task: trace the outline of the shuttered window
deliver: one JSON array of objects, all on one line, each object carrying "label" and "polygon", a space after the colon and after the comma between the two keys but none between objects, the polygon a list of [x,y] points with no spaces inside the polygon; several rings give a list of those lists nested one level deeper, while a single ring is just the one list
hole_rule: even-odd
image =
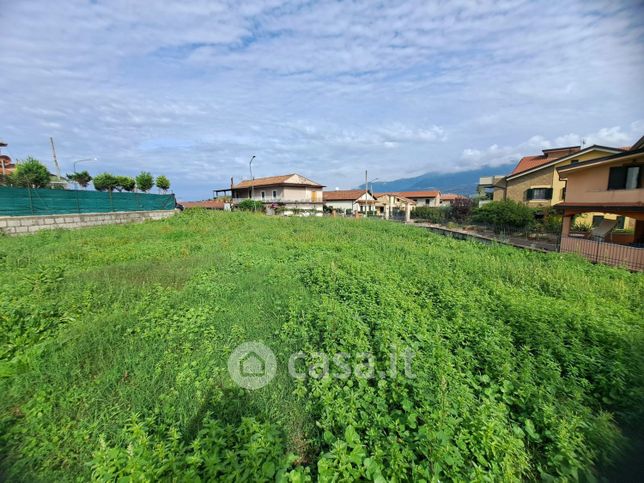
[{"label": "shuttered window", "polygon": [[533,200],[548,200],[552,199],[553,188],[531,188],[526,191],[526,198],[528,201]]}]

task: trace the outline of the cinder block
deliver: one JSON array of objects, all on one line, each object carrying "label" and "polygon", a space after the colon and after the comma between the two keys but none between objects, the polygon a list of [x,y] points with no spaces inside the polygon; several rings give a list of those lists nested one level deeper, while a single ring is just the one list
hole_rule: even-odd
[{"label": "cinder block", "polygon": [[7,220],[7,226],[10,227],[16,227],[21,226],[21,221],[18,217],[18,219],[11,219]]}]

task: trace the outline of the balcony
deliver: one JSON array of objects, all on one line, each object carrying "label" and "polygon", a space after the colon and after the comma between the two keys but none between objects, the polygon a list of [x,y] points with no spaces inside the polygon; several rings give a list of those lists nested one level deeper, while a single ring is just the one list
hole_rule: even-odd
[{"label": "balcony", "polygon": [[[259,201],[266,204],[323,204],[323,200],[314,201],[311,199],[292,199],[280,197],[267,197],[263,199],[259,198],[253,198],[254,201]],[[235,205],[240,203],[251,198],[233,198],[231,202]]]}]

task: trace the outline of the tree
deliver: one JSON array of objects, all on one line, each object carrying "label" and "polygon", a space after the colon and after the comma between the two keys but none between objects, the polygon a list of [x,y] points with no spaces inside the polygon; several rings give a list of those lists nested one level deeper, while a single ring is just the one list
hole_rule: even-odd
[{"label": "tree", "polygon": [[87,187],[92,178],[87,170],[78,173],[68,174],[66,175],[69,180],[76,183],[85,189]]},{"label": "tree", "polygon": [[461,222],[466,220],[470,215],[472,211],[473,206],[473,202],[470,198],[462,197],[456,197],[451,203],[450,209],[450,214],[451,218],[457,221]]},{"label": "tree", "polygon": [[135,181],[132,177],[126,176],[116,176],[117,184],[116,188],[120,191],[124,190],[130,192],[134,190],[136,185]]},{"label": "tree", "polygon": [[154,179],[149,172],[141,172],[136,178],[136,186],[140,191],[145,192],[149,191],[154,185]]},{"label": "tree", "polygon": [[170,189],[170,182],[168,178],[162,175],[156,178],[156,186],[165,193],[166,191]]},{"label": "tree", "polygon": [[99,191],[112,191],[118,187],[118,178],[108,173],[102,173],[94,177],[93,182],[95,189]]},{"label": "tree", "polygon": [[256,212],[264,211],[264,205],[261,201],[257,200],[250,199],[246,199],[238,203],[237,208],[242,211],[258,211]]},{"label": "tree", "polygon": [[10,176],[10,183],[17,186],[35,188],[43,188],[47,187],[50,181],[50,175],[46,166],[36,159],[31,157],[29,157],[23,161],[19,161],[14,172]]},{"label": "tree", "polygon": [[509,227],[514,228],[524,228],[534,223],[534,216],[535,210],[522,203],[511,200],[495,201],[485,204],[481,207],[476,209],[472,216],[473,221],[492,225],[498,229]]}]

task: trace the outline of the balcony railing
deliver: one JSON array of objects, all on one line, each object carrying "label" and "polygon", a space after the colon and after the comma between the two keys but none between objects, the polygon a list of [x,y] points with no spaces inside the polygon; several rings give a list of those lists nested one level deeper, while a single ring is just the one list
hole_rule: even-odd
[{"label": "balcony railing", "polygon": [[[263,203],[269,204],[274,203],[289,203],[296,204],[317,203],[321,204],[324,202],[320,199],[315,201],[311,199],[296,199],[280,197],[267,197],[265,198],[252,198],[255,201],[259,201]],[[233,198],[232,200],[233,204],[238,204],[251,198]]]},{"label": "balcony railing", "polygon": [[575,253],[584,257],[592,262],[624,267],[631,270],[638,271],[644,270],[644,248],[637,247],[604,242],[581,238],[566,236],[562,236],[560,244],[560,252]]}]

